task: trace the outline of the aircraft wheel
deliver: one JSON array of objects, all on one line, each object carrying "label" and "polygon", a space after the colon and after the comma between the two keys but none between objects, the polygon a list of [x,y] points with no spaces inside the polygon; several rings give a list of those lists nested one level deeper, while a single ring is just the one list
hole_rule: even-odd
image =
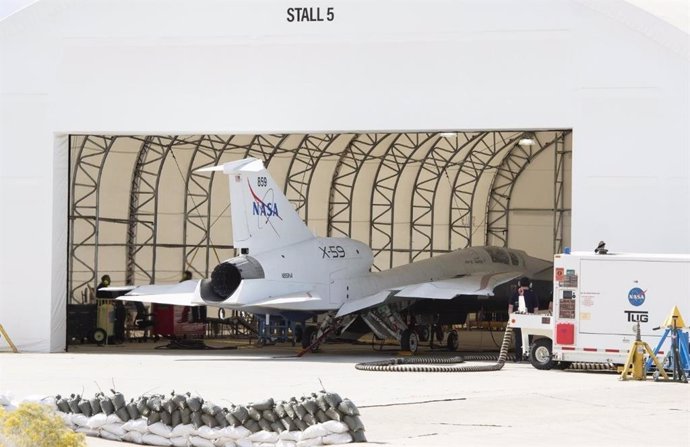
[{"label": "aircraft wheel", "polygon": [[107,338],[107,334],[105,330],[101,328],[97,328],[92,332],[91,337],[92,341],[98,345],[100,346],[104,344],[106,342]]},{"label": "aircraft wheel", "polygon": [[534,342],[530,350],[530,362],[536,369],[545,370],[549,370],[553,368],[554,364],[552,357],[552,343],[551,339],[545,338],[541,338]]},{"label": "aircraft wheel", "polygon": [[405,329],[401,336],[401,350],[406,351],[413,353],[413,354],[417,352],[419,344],[419,338],[416,332],[410,329]]},{"label": "aircraft wheel", "polygon": [[458,350],[459,344],[459,336],[456,330],[453,330],[448,333],[447,343],[446,341],[446,346],[449,351],[454,352]]},{"label": "aircraft wheel", "polygon": [[[317,327],[313,326],[308,326],[303,330],[302,339],[302,348],[305,349],[312,345],[317,340],[317,336],[318,332]],[[312,347],[311,351],[316,352],[320,346],[316,345],[316,346]]]}]

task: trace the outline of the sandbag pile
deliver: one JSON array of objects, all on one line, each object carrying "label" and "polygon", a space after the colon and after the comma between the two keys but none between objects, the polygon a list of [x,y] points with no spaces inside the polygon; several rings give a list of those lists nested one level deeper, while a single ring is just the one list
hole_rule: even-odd
[{"label": "sandbag pile", "polygon": [[143,396],[127,401],[122,393],[112,391],[112,396],[99,393],[92,398],[83,398],[77,394],[69,397],[56,396],[55,405],[66,425],[78,432],[111,440],[158,446],[234,447],[300,447],[367,442],[357,406],[348,399],[342,399],[337,393],[321,392],[276,403],[272,398],[259,402],[221,407],[190,393],[163,395],[156,394]]}]

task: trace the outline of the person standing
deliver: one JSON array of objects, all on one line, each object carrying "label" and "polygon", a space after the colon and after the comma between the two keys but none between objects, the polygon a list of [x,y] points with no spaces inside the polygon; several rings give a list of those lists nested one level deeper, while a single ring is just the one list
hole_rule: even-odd
[{"label": "person standing", "polygon": [[[511,298],[508,308],[508,314],[515,312],[538,313],[538,298],[530,286],[530,281],[528,277],[523,277],[519,280],[517,289]],[[515,352],[515,361],[517,362],[522,361],[522,336],[520,328],[513,328],[513,332]],[[524,302],[524,310],[520,310],[520,299],[522,298]]]},{"label": "person standing", "polygon": [[101,277],[101,282],[97,285],[96,290],[96,298],[106,298],[110,297],[109,293],[105,291],[101,291],[101,289],[109,287],[111,283],[111,279],[109,275],[107,274],[106,274]]}]

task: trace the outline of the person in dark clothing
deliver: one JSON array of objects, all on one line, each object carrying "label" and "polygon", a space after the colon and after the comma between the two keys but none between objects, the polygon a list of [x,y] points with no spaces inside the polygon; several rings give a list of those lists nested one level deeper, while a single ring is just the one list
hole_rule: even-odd
[{"label": "person in dark clothing", "polygon": [[101,277],[101,282],[97,285],[96,290],[96,298],[109,298],[110,296],[108,292],[102,291],[100,290],[102,289],[110,286],[111,282],[110,275],[106,274]]},{"label": "person in dark clothing", "polygon": [[[526,277],[522,277],[519,281],[517,289],[511,298],[508,308],[508,314],[515,312],[537,313],[539,304],[538,302],[538,298],[530,286],[530,280]],[[522,336],[520,328],[514,328],[513,332],[515,351],[515,361],[518,362],[522,360]],[[522,297],[524,301],[524,309],[520,309],[520,298]]]}]

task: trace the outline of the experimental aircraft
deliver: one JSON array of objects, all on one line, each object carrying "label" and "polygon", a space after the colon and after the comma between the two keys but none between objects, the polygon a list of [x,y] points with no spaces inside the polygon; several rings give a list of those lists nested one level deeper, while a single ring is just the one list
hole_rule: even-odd
[{"label": "experimental aircraft", "polygon": [[280,315],[292,321],[305,321],[317,315],[326,314],[320,325],[304,327],[302,331],[302,347],[314,349],[326,333],[332,330],[354,329],[357,316],[380,339],[392,337],[399,341],[403,350],[416,351],[420,340],[435,339],[452,351],[457,349],[458,337],[455,331],[443,333],[442,324],[463,323],[468,310],[466,304],[473,299],[492,296],[496,288],[523,276],[551,278],[552,263],[529,256],[524,251],[495,247],[470,247],[379,272],[372,272],[373,254],[368,245],[348,238],[317,237],[308,228],[259,160],[248,158],[199,170],[208,172],[221,171],[228,176],[234,246],[241,254],[217,265],[208,279],[186,281],[172,285],[152,285],[136,287],[120,299],[124,300],[188,306],[209,305],[265,315]]}]

